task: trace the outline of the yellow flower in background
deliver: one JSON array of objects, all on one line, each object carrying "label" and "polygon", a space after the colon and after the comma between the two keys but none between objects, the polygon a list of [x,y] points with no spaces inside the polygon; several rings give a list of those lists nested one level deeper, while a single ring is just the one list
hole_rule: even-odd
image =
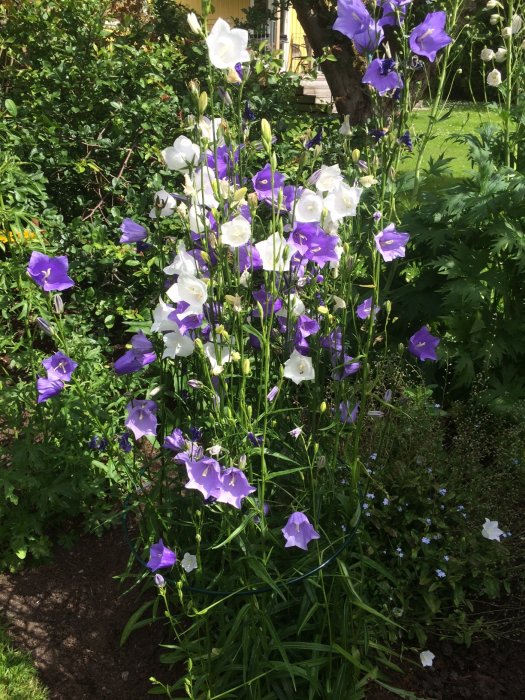
[{"label": "yellow flower in background", "polygon": [[13,242],[23,243],[26,241],[34,239],[36,236],[36,232],[26,229],[22,232],[16,229],[9,231],[5,230],[2,232],[0,232],[0,242],[3,243],[15,243]]}]

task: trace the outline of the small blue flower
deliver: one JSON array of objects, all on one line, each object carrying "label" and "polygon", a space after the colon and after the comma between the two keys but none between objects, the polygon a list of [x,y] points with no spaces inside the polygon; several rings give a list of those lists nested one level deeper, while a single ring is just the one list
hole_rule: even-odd
[{"label": "small blue flower", "polygon": [[384,506],[388,506],[390,504],[390,500],[389,499],[385,497],[382,502]]},{"label": "small blue flower", "polygon": [[396,553],[401,559],[404,555],[404,554],[401,548],[402,547],[397,547],[396,549]]},{"label": "small blue flower", "polygon": [[425,521],[429,526],[432,522],[431,518],[426,518]]},{"label": "small blue flower", "polygon": [[445,488],[441,488],[440,490],[439,488],[439,493],[441,496],[445,496],[447,493],[447,489]]},{"label": "small blue flower", "polygon": [[444,555],[443,558],[444,561],[447,562],[448,562],[450,558],[449,555]]},{"label": "small blue flower", "polygon": [[431,541],[430,538],[429,538],[425,536],[421,538],[421,542],[424,544],[430,544]]},{"label": "small blue flower", "polygon": [[376,499],[375,498],[375,494],[370,492],[366,494],[366,497],[370,500]]},{"label": "small blue flower", "polygon": [[446,577],[446,573],[442,570],[438,568],[435,572],[438,578],[442,579]]}]

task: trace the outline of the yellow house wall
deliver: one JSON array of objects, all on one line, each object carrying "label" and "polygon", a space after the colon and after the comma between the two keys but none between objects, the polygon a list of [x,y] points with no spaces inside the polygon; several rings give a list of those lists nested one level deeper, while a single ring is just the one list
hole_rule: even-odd
[{"label": "yellow house wall", "polygon": [[[218,17],[228,20],[229,18],[242,19],[246,19],[246,15],[242,12],[243,8],[248,8],[250,4],[248,0],[214,0],[216,1],[211,3],[215,6],[215,12],[208,17],[208,25],[213,24]],[[202,8],[200,0],[183,0],[183,4],[200,15]]]}]

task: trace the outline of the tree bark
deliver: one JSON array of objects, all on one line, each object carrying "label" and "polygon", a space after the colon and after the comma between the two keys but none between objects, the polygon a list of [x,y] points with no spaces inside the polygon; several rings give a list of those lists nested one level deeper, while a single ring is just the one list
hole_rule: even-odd
[{"label": "tree bark", "polygon": [[351,41],[339,33],[332,30],[332,25],[335,20],[335,15],[330,10],[326,1],[322,0],[291,0],[291,4],[295,10],[299,21],[312,48],[314,56],[318,58],[322,56],[325,49],[330,48],[337,61],[323,61],[320,65],[334,99],[337,110],[341,117],[349,115],[350,124],[361,123],[370,115],[371,105],[368,93],[361,81],[365,68],[364,60],[357,55]]}]

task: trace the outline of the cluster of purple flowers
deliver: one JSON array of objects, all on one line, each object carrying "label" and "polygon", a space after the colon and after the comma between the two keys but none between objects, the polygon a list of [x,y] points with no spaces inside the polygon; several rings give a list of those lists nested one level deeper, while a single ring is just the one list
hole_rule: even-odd
[{"label": "cluster of purple flowers", "polygon": [[42,361],[42,364],[46,370],[47,374],[47,378],[37,377],[37,392],[38,394],[37,403],[42,403],[61,392],[67,382],[71,380],[72,375],[78,364],[60,351],[50,357]]},{"label": "cluster of purple flowers", "polygon": [[[361,0],[338,0],[337,9],[338,16],[333,28],[352,40],[358,53],[363,54],[371,54],[379,49],[385,38],[384,27],[389,26],[396,26],[403,23],[407,9],[413,0],[377,0],[376,7],[381,17],[373,16]],[[410,32],[409,41],[410,50],[417,56],[425,57],[431,62],[435,61],[437,52],[449,44],[453,40],[445,33],[446,12],[440,11],[427,14],[426,18]],[[395,94],[403,87],[403,81],[396,70],[396,61],[388,55],[384,58],[376,57],[369,64],[362,81],[376,89],[380,95]]]}]

